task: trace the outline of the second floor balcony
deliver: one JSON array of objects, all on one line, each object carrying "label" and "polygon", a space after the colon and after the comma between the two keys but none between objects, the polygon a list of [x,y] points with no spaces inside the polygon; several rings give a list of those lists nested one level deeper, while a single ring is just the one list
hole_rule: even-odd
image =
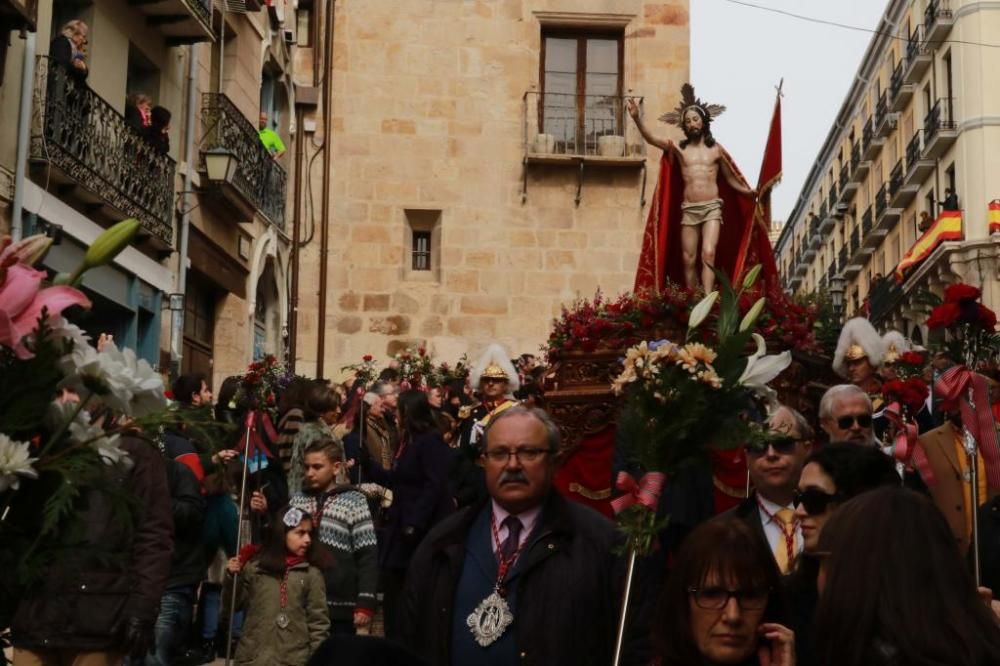
[{"label": "second floor balcony", "polygon": [[896,65],[892,73],[890,85],[891,100],[890,105],[891,111],[898,113],[904,111],[912,98],[916,88],[916,84],[906,82],[904,78],[904,70],[905,60],[900,60]]},{"label": "second floor balcony", "polygon": [[[242,114],[228,97],[221,93],[204,93],[202,99],[202,125],[205,135],[201,145],[203,160],[205,151],[220,150],[236,155],[237,166],[231,180],[220,186],[224,195],[243,212],[245,218],[249,219],[255,211],[282,230],[285,226],[286,173],[260,141],[259,134],[250,121]],[[200,170],[205,171],[204,162]]]},{"label": "second floor balcony", "polygon": [[947,37],[953,26],[955,19],[949,4],[948,0],[928,0],[924,14],[924,28],[926,41],[934,47],[938,45]]},{"label": "second floor balcony", "polygon": [[950,98],[939,98],[924,118],[924,145],[923,156],[930,159],[940,158],[954,144],[958,137],[957,123],[953,120],[954,106],[954,100]]},{"label": "second floor balcony", "polygon": [[904,188],[916,187],[918,190],[924,181],[935,170],[935,160],[923,157],[921,138],[921,131],[917,130],[912,136],[906,148],[906,166],[904,178]]},{"label": "second floor balcony", "polygon": [[874,127],[875,137],[883,139],[887,137],[896,126],[896,115],[889,112],[888,97],[888,93],[883,91],[876,105],[876,111],[874,117]]},{"label": "second floor balcony", "polygon": [[63,194],[63,198],[100,222],[114,222],[127,217],[139,218],[145,236],[155,250],[162,251],[172,247],[174,234],[173,211],[175,162],[127,124],[124,117],[105,100],[61,65],[45,56],[36,59],[30,158],[44,183]]},{"label": "second floor balcony", "polygon": [[922,35],[922,27],[918,25],[913,30],[907,40],[906,51],[906,62],[903,72],[904,82],[908,84],[919,84],[921,79],[931,65],[933,57]]},{"label": "second floor balcony", "polygon": [[212,24],[212,0],[128,0],[128,4],[133,6],[146,16],[147,23],[157,28],[164,36],[168,45],[174,46],[199,42],[211,41],[215,39]]}]

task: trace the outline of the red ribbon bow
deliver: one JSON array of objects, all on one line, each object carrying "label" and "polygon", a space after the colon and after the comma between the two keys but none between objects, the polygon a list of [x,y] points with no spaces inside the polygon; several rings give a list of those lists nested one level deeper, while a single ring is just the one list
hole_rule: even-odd
[{"label": "red ribbon bow", "polygon": [[[936,395],[946,401],[957,401],[961,398],[960,407],[963,426],[974,437],[983,460],[989,486],[1000,486],[1000,451],[989,396],[989,388],[985,377],[971,371],[962,364],[948,370],[935,382],[934,389]],[[972,403],[968,400],[971,392]]]},{"label": "red ribbon bow", "polygon": [[658,472],[650,472],[641,477],[638,482],[627,472],[621,471],[618,475],[616,482],[617,489],[623,492],[623,495],[612,500],[611,505],[614,512],[618,514],[637,503],[655,512],[657,508],[660,495],[666,480],[666,474]]},{"label": "red ribbon bow", "polygon": [[930,486],[935,483],[932,469],[924,451],[919,445],[917,425],[904,419],[901,405],[897,402],[893,402],[884,409],[883,415],[896,427],[897,433],[894,440],[893,455],[900,462],[908,466],[912,464],[918,471],[926,484]]}]

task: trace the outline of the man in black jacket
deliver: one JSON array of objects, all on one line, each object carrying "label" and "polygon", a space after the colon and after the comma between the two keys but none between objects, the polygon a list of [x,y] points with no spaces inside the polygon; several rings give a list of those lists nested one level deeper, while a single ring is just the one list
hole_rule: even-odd
[{"label": "man in black jacket", "polygon": [[147,442],[129,437],[122,440],[121,449],[128,452],[131,466],[120,464],[108,468],[108,472],[136,502],[131,526],[122,522],[107,494],[94,490],[86,496],[82,516],[86,532],[87,548],[53,565],[42,583],[21,600],[11,626],[15,666],[53,663],[106,664],[120,663],[123,655],[138,657],[147,654],[153,643],[153,628],[158,606],[168,577],[173,547],[173,528],[169,494],[162,456]]},{"label": "man in black jacket", "polygon": [[[401,610],[405,643],[432,664],[566,664],[611,664],[622,595],[620,561],[613,552],[619,541],[614,524],[587,507],[567,501],[551,488],[560,441],[557,427],[544,411],[517,406],[495,416],[484,433],[482,455],[489,500],[466,508],[440,523],[424,540],[411,562]],[[630,640],[623,663],[645,663],[640,647]],[[634,613],[629,624],[630,636],[645,637],[641,614]]]}]

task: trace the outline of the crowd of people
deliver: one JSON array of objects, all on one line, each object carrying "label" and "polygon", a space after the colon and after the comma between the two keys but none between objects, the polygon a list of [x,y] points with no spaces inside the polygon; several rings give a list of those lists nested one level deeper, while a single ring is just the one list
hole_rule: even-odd
[{"label": "crowd of people", "polygon": [[[612,664],[675,666],[698,664],[863,666],[933,664],[980,666],[1000,663],[1000,627],[990,589],[978,586],[969,562],[967,523],[947,518],[939,501],[939,480],[924,479],[880,441],[879,399],[871,392],[890,369],[884,341],[851,324],[834,364],[849,382],[829,388],[819,402],[818,431],[796,409],[777,404],[766,419],[768,438],[745,449],[750,491],[740,504],[670,541],[637,565],[627,620],[618,632],[626,574],[622,534],[611,520],[555,491],[553,482],[563,450],[559,428],[543,408],[544,366],[529,354],[513,360],[497,345],[489,349],[467,378],[415,388],[390,365],[369,385],[359,379],[342,385],[297,376],[275,396],[274,423],[245,402],[239,376],[222,382],[216,400],[204,375],[182,375],[173,382],[172,397],[181,410],[212,410],[216,420],[234,425],[220,447],[186,426],[167,429],[159,439],[159,454],[138,439],[127,444],[134,463],[119,479],[141,500],[139,518],[129,529],[97,502],[88,508],[87,523],[129,560],[116,576],[99,560],[81,562],[79,570],[64,571],[22,601],[11,630],[15,664],[201,664],[229,656],[238,664]],[[930,406],[945,426],[952,429],[946,410]],[[986,497],[961,508],[962,516],[984,504]],[[982,562],[984,581],[997,565]]]}]

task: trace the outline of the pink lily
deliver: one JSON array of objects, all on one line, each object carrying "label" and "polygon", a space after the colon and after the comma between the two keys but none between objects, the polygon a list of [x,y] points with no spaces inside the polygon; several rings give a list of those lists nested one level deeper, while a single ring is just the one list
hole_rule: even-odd
[{"label": "pink lily", "polygon": [[41,287],[46,274],[20,262],[7,266],[0,278],[0,344],[13,349],[19,358],[26,359],[33,356],[24,344],[24,338],[35,329],[44,309],[49,318],[58,316],[65,309],[73,305],[79,305],[89,308],[91,304],[88,298],[77,289],[66,286]]}]

